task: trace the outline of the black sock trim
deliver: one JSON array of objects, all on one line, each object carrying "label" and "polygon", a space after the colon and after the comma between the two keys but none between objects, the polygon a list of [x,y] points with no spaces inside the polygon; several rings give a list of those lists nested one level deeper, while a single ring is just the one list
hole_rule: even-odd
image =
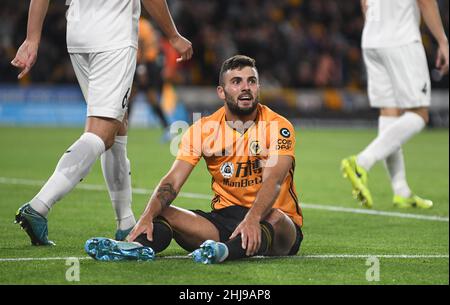
[{"label": "black sock trim", "polygon": [[261,225],[261,232],[266,238],[266,247],[264,248],[261,247],[258,252],[258,255],[263,255],[267,254],[270,249],[271,249],[273,241],[274,231],[273,227],[270,223],[266,222],[262,222]]},{"label": "black sock trim", "polygon": [[153,222],[156,223],[156,222],[161,223],[168,227],[170,229],[172,237],[173,235],[173,230],[169,222],[165,218],[161,216],[157,216],[154,220]]}]

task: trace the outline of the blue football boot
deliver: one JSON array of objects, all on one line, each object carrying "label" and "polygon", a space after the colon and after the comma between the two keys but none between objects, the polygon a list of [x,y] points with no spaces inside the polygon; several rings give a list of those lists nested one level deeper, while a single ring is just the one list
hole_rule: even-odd
[{"label": "blue football boot", "polygon": [[206,264],[211,264],[220,263],[224,261],[228,256],[228,247],[224,243],[218,242],[211,240],[206,240],[200,247],[200,248],[192,252],[190,255],[193,258],[194,262]]},{"label": "blue football boot", "polygon": [[128,235],[132,230],[134,227],[135,226],[128,228],[130,229],[122,230],[118,229],[115,234],[115,240],[118,241],[125,241],[125,240]]},{"label": "blue football boot", "polygon": [[151,261],[155,259],[155,255],[154,251],[150,247],[146,247],[134,242],[129,242],[117,241],[112,239],[100,237],[95,237],[97,238],[92,238],[86,241],[85,248],[86,253],[90,256],[97,260],[104,261],[121,261],[125,260],[146,261]]},{"label": "blue football boot", "polygon": [[53,241],[48,241],[48,224],[47,219],[40,214],[31,207],[29,203],[26,203],[17,210],[15,217],[15,223],[18,223],[21,227],[27,234],[30,237],[32,245],[37,246],[43,246],[56,245]]}]

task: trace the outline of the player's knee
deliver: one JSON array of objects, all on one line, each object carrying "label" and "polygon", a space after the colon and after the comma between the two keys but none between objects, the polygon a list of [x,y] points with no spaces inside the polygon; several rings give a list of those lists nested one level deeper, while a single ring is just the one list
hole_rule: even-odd
[{"label": "player's knee", "polygon": [[126,136],[128,131],[128,116],[125,116],[119,129],[117,133],[117,136]]},{"label": "player's knee", "polygon": [[284,213],[277,209],[272,209],[271,211],[265,219],[265,221],[266,221],[271,224],[275,229],[279,223],[286,217],[287,217]]},{"label": "player's knee", "polygon": [[265,220],[272,225],[274,232],[274,236],[271,248],[268,255],[289,255],[291,248],[295,241],[296,235],[296,231],[295,226],[293,222],[286,214],[281,211],[277,209],[273,209]]},{"label": "player's knee", "polygon": [[402,115],[403,111],[402,109],[396,108],[381,108],[380,111],[380,115],[383,116],[394,117],[398,117]]},{"label": "player's knee", "polygon": [[425,124],[428,124],[429,120],[429,113],[428,108],[422,107],[420,108],[409,109],[406,111],[411,112],[412,112],[418,115],[424,120]]},{"label": "player's knee", "polygon": [[417,114],[421,116],[425,123],[426,124],[428,124],[429,120],[429,114],[427,110],[423,110],[415,113],[417,113]]},{"label": "player's knee", "polygon": [[137,237],[135,241],[145,246],[151,247],[156,253],[162,252],[164,250],[169,246],[173,236],[173,231],[168,221],[162,217],[157,217],[153,222],[153,241],[148,241],[146,234],[142,234]]},{"label": "player's knee", "polygon": [[109,150],[114,144],[114,137],[109,138],[103,139],[105,146],[105,150]]}]

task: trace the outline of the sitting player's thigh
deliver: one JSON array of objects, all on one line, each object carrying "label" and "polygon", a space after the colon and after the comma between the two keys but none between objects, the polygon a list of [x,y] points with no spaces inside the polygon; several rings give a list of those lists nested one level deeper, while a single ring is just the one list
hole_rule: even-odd
[{"label": "sitting player's thigh", "polygon": [[181,208],[173,206],[166,207],[161,214],[170,224],[174,233],[174,238],[181,247],[188,251],[192,251],[198,248],[204,241],[209,239],[219,241],[219,232],[215,226],[207,219],[191,211]]},{"label": "sitting player's thigh", "polygon": [[296,241],[297,235],[297,231],[294,222],[284,213],[278,209],[273,209],[271,212],[264,220],[272,225],[274,232],[274,239],[272,242],[271,250],[270,248],[268,255],[272,256],[287,255],[290,253],[291,249]]}]

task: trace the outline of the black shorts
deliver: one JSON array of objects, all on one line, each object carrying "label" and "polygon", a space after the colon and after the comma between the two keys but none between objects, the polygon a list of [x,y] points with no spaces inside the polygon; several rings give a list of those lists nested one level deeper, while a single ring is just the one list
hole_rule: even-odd
[{"label": "black shorts", "polygon": [[[205,212],[201,210],[193,210],[191,211],[207,219],[218,229],[221,242],[225,242],[229,240],[229,238],[236,228],[242,221],[246,215],[249,209],[241,206],[231,206],[218,210],[214,210],[210,212]],[[296,224],[294,222],[296,229],[296,237],[295,242],[290,251],[288,255],[296,255],[299,251],[303,236],[301,228]],[[260,223],[267,223],[265,220]]]}]

